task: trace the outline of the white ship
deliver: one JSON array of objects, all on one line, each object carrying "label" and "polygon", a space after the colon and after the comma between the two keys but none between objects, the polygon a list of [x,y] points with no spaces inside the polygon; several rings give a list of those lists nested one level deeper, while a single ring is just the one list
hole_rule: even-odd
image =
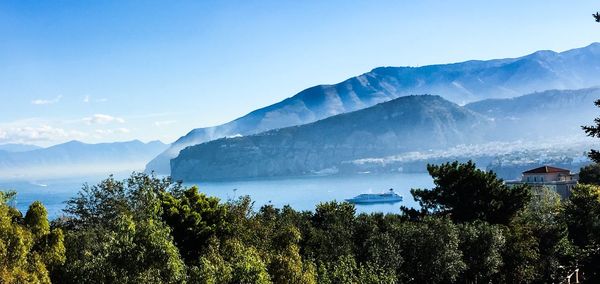
[{"label": "white ship", "polygon": [[376,194],[361,194],[353,198],[347,199],[345,201],[356,204],[365,204],[388,203],[394,203],[402,201],[402,196],[395,193],[393,189],[389,189],[388,192]]}]

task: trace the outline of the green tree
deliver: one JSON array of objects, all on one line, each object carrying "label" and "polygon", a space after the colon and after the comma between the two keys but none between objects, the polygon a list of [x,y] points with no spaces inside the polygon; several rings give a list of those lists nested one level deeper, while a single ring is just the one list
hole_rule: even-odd
[{"label": "green tree", "polygon": [[220,284],[231,283],[232,279],[233,268],[231,266],[224,258],[221,254],[219,243],[216,239],[211,239],[206,253],[201,256],[200,258],[198,267],[193,267],[191,273],[190,272],[191,283],[206,284]]},{"label": "green tree", "polygon": [[515,221],[503,232],[506,240],[502,255],[503,263],[499,277],[499,283],[531,283],[537,278],[537,271],[536,269],[539,257],[539,246],[538,241],[534,236],[532,229]]},{"label": "green tree", "polygon": [[459,237],[458,227],[452,223],[449,219],[442,217],[427,217],[421,222],[405,222],[398,224],[394,230],[393,235],[400,241],[402,249],[403,269],[405,275],[401,282],[426,283],[451,283],[457,281],[460,275],[466,268],[461,251],[459,249],[460,242]]},{"label": "green tree", "polygon": [[600,164],[596,163],[594,163],[589,165],[585,166],[580,169],[579,178],[579,183],[588,184],[600,185]]},{"label": "green tree", "polygon": [[70,229],[73,228],[99,226],[110,226],[117,216],[123,213],[128,209],[126,188],[123,182],[115,180],[113,175],[96,185],[92,185],[84,184],[81,190],[78,192],[76,197],[70,199],[66,202],[67,206],[64,210],[66,214],[73,217],[65,219],[62,225]]},{"label": "green tree", "polygon": [[403,221],[391,214],[385,216],[379,212],[372,214],[360,214],[355,221],[354,245],[355,256],[358,262],[366,264],[362,267],[368,270],[377,269],[381,269],[387,272],[391,272],[396,276],[402,275],[402,265],[404,261],[402,257],[402,248],[399,240],[392,235],[391,231],[391,227]]},{"label": "green tree", "polygon": [[255,213],[253,210],[253,203],[249,196],[242,196],[235,200],[230,200],[225,204],[227,212],[227,219],[230,224],[231,232],[230,238],[240,240],[244,242],[253,243],[256,241],[260,241],[255,238],[256,229],[257,229],[256,219],[252,218]]},{"label": "green tree", "polygon": [[305,284],[316,283],[316,270],[314,266],[311,262],[302,260],[298,245],[301,238],[299,230],[293,226],[288,226],[280,230],[276,237],[275,245],[270,253],[272,257],[268,265],[268,271],[272,278],[273,283]]},{"label": "green tree", "polygon": [[422,209],[424,213],[443,214],[458,222],[468,222],[480,220],[495,224],[507,224],[527,203],[530,197],[528,186],[517,186],[510,188],[492,172],[487,172],[477,169],[474,163],[470,161],[466,163],[455,162],[438,165],[428,165],[427,168],[434,181],[435,187],[429,190],[425,189],[412,189],[411,193]]},{"label": "green tree", "polygon": [[582,247],[595,243],[600,244],[600,186],[579,184],[573,188],[570,196],[565,205],[565,219],[568,223],[569,237],[573,240],[575,245]]},{"label": "green tree", "polygon": [[320,262],[317,267],[317,283],[322,284],[331,284],[332,282],[330,274],[328,269],[326,265],[322,262]]},{"label": "green tree", "polygon": [[564,214],[568,229],[569,237],[577,247],[581,250],[580,261],[587,279],[593,283],[600,281],[600,245],[600,186],[579,184],[573,188],[571,194],[564,207]]},{"label": "green tree", "polygon": [[397,283],[397,281],[393,271],[386,270],[371,263],[359,264],[350,254],[339,258],[338,260],[327,265],[322,265],[320,279],[319,283],[344,284],[390,284]]},{"label": "green tree", "polygon": [[502,258],[502,253],[505,243],[505,239],[501,228],[497,225],[493,225],[480,221],[476,221],[472,223],[465,223],[458,226],[460,241],[459,247],[463,255],[463,260],[466,265],[466,269],[461,276],[462,280],[466,283],[490,283],[497,275],[503,263]]},{"label": "green tree", "polygon": [[537,238],[540,255],[537,265],[537,269],[539,273],[538,281],[549,282],[557,282],[569,272],[564,270],[565,267],[571,268],[574,263],[574,248],[572,243],[568,237],[568,228],[563,216],[563,205],[560,195],[550,188],[542,187],[534,190],[531,200],[519,217],[521,222],[532,228],[533,235]]},{"label": "green tree", "polygon": [[[284,220],[282,218],[281,210],[271,205],[265,205],[260,208],[258,212],[250,217],[247,224],[250,228],[248,238],[244,239],[245,243],[253,245],[263,253],[263,257],[268,260],[272,255],[278,253],[279,251],[287,249],[289,245],[300,240],[301,238],[300,234],[292,224],[284,224]],[[290,231],[295,228],[294,232],[298,232],[298,235]],[[293,238],[288,240],[287,237]]]},{"label": "green tree", "polygon": [[7,204],[9,200],[15,196],[14,192],[0,192],[0,282],[5,283],[50,283],[49,270],[63,263],[65,259],[62,231],[58,230],[50,231],[46,210],[41,203],[35,202],[31,205],[27,213],[27,218],[23,219],[18,211]]},{"label": "green tree", "polygon": [[[586,126],[582,126],[582,128],[588,136],[600,138],[600,117],[598,117],[594,119],[594,125]],[[592,149],[588,154],[591,160],[595,162],[596,163],[600,163],[600,151],[599,151]],[[600,99],[594,102],[594,104],[598,107],[600,107]]]},{"label": "green tree", "polygon": [[49,271],[53,271],[65,262],[65,254],[66,250],[64,244],[64,236],[62,230],[58,228],[51,230],[46,209],[40,201],[34,201],[29,207],[24,219],[24,223],[25,225],[33,235],[34,243],[34,249],[40,256],[46,267]]},{"label": "green tree", "polygon": [[136,220],[132,215],[122,215],[115,219],[115,225],[111,228],[89,228],[67,233],[67,256],[69,260],[65,266],[60,279],[60,283],[179,283],[185,280],[185,266],[179,256],[177,249],[171,241],[168,227],[156,220]]},{"label": "green tree", "polygon": [[198,188],[195,186],[187,189],[170,192],[163,195],[162,208],[163,213],[161,218],[169,225],[172,230],[172,234],[181,254],[188,264],[196,264],[200,256],[208,248],[208,242],[211,238],[218,237],[222,238],[229,234],[230,229],[230,225],[227,220],[226,209],[224,205],[219,203],[219,199],[207,196],[198,192]]},{"label": "green tree", "polygon": [[35,201],[30,205],[28,210],[25,216],[25,224],[34,235],[37,239],[50,233],[50,224],[47,217],[47,212],[44,206],[39,201]]},{"label": "green tree", "polygon": [[312,226],[312,230],[309,234],[306,245],[307,254],[318,261],[329,262],[337,261],[341,256],[353,255],[353,248],[352,237],[354,233],[354,227],[355,209],[354,205],[346,202],[340,203],[334,201],[318,204],[311,220]]},{"label": "green tree", "polygon": [[393,284],[398,283],[397,278],[393,270],[391,271],[380,266],[379,265],[367,262],[367,263],[360,265],[358,273],[358,284]]},{"label": "green tree", "polygon": [[254,284],[271,283],[269,274],[268,274],[266,265],[255,248],[246,246],[237,240],[229,240],[221,247],[216,239],[212,239],[207,254],[201,256],[199,268],[192,282],[196,283],[233,284]]},{"label": "green tree", "polygon": [[563,208],[560,196],[553,190],[544,187],[534,189],[531,200],[526,206],[512,221],[505,232],[507,240],[506,249],[503,254],[505,265],[502,270],[505,282],[512,283],[547,283],[560,282],[567,274],[574,264],[575,250],[568,237],[567,225],[563,217]]},{"label": "green tree", "polygon": [[66,251],[64,234],[61,228],[53,228],[50,233],[42,238],[38,243],[38,247],[40,247],[42,252],[42,257],[51,274],[51,275],[55,274],[66,261]]},{"label": "green tree", "polygon": [[143,174],[135,174],[123,182],[116,181],[111,177],[92,187],[86,186],[77,197],[68,202],[66,212],[70,214],[70,218],[60,225],[67,229],[65,237],[68,261],[54,278],[63,283],[180,283],[186,280],[186,268],[173,241],[170,228],[162,221],[161,198],[172,186],[168,179],[159,179]]},{"label": "green tree", "polygon": [[231,267],[231,283],[250,284],[254,284],[271,283],[269,273],[268,275],[266,264],[260,256],[257,250],[253,247],[244,246],[242,243],[236,240],[231,240],[226,243],[222,254],[226,256],[226,259]]},{"label": "green tree", "polygon": [[356,262],[352,256],[348,255],[344,255],[332,263],[330,270],[329,277],[329,282],[333,284],[343,284],[347,283],[350,284],[354,284],[358,283],[359,279],[357,274],[358,266]]}]

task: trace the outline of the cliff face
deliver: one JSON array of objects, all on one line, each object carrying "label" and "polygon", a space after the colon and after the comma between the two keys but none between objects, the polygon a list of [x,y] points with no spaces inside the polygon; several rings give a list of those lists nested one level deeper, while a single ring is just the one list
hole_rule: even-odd
[{"label": "cliff face", "polygon": [[444,98],[461,104],[488,98],[506,98],[534,92],[552,89],[574,89],[600,85],[600,44],[595,43],[589,46],[560,53],[549,51],[541,51],[519,58],[484,61],[470,61],[452,64],[417,67],[383,67],[334,85],[322,85],[309,88],[292,97],[275,104],[252,112],[247,115],[220,126],[194,129],[176,141],[165,151],[148,163],[146,170],[169,174],[169,160],[175,157],[186,147],[229,136],[254,134],[273,129],[313,122],[330,116],[366,108],[398,97],[417,94],[443,94]]},{"label": "cliff face", "polygon": [[342,161],[378,156],[383,156],[401,152],[442,148],[461,143],[482,141],[485,134],[491,123],[488,119],[469,110],[436,96],[425,95],[403,97],[362,110],[335,116],[311,124],[274,130],[250,136],[217,140],[183,149],[179,156],[171,161],[173,179],[179,180],[206,180],[296,175],[325,172],[335,172]]}]

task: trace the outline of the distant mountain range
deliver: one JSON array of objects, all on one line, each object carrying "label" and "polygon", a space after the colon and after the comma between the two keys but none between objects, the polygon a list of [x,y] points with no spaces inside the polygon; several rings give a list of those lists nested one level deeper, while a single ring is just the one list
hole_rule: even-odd
[{"label": "distant mountain range", "polygon": [[[345,162],[368,158],[377,158],[415,151],[425,152],[444,149],[461,144],[475,145],[492,141],[510,141],[525,139],[543,142],[547,139],[570,139],[583,136],[579,126],[591,122],[598,111],[593,102],[600,97],[600,88],[578,90],[547,91],[509,99],[491,99],[469,104],[461,107],[438,96],[427,95],[402,97],[361,110],[335,116],[304,125],[273,130],[250,136],[220,139],[186,148],[171,163],[173,178],[187,181],[325,174],[337,173]],[[463,153],[462,159],[469,159],[469,153]],[[487,157],[493,157],[493,152]]]},{"label": "distant mountain range", "polygon": [[[19,179],[28,178],[52,178],[77,175],[108,174],[124,171],[143,170],[145,163],[150,159],[166,149],[168,146],[159,141],[144,143],[138,140],[133,141],[95,144],[88,144],[77,141],[73,141],[46,148],[42,148],[26,151],[0,151],[0,178],[8,179],[13,178]],[[11,146],[10,149],[22,149],[25,147]]]},{"label": "distant mountain range", "polygon": [[548,138],[569,138],[583,136],[581,126],[593,123],[594,118],[600,114],[600,110],[593,103],[600,98],[600,88],[589,88],[577,90],[552,90],[506,99],[489,99],[468,104],[464,107],[493,119],[496,127],[487,139],[504,141],[519,140],[542,141]]},{"label": "distant mountain range", "polygon": [[[285,100],[257,110],[223,125],[195,129],[168,146],[159,142],[144,143],[137,141],[97,144],[90,144],[74,141],[47,148],[17,144],[0,145],[0,178],[26,178],[102,174],[143,169],[161,174],[170,174],[184,180],[240,178],[333,173],[355,161],[376,158],[398,161],[388,157],[411,152],[442,151],[446,148],[468,144],[520,141],[533,142],[548,139],[571,139],[583,136],[580,125],[589,124],[599,114],[592,102],[600,97],[600,68],[600,42],[586,47],[563,52],[539,51],[524,57],[417,67],[382,67],[333,85],[322,85],[309,88]],[[564,153],[573,153],[563,145]],[[350,167],[351,172],[361,167]],[[387,165],[402,165],[396,162]]]},{"label": "distant mountain range", "polygon": [[23,152],[40,149],[43,148],[35,145],[23,144],[3,144],[1,145],[0,146],[0,151],[11,152]]},{"label": "distant mountain range", "polygon": [[483,61],[469,61],[460,63],[417,67],[383,67],[334,85],[322,85],[309,88],[292,97],[267,107],[252,112],[242,117],[225,124],[213,127],[195,129],[179,139],[146,166],[147,171],[168,174],[170,170],[169,161],[178,155],[181,150],[187,147],[220,138],[238,135],[250,135],[273,129],[309,123],[331,116],[365,108],[403,96],[418,94],[438,94],[448,100],[461,104],[492,98],[507,98],[529,93],[554,89],[577,89],[600,85],[600,43],[595,43],[586,47],[558,53],[551,51],[539,51],[524,57]]}]

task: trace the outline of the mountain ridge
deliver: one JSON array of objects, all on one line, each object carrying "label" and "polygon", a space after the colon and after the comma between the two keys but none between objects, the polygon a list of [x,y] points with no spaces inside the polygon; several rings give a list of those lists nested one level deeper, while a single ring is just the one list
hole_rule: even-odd
[{"label": "mountain ridge", "polygon": [[[561,135],[565,137],[584,136],[580,126],[592,123],[598,112],[594,102],[600,98],[600,87],[595,87],[576,90],[551,90],[529,94],[513,98],[499,99],[488,99],[468,104],[464,106],[476,112],[494,119],[498,129],[491,139],[507,140],[518,139],[541,140],[545,138],[555,138]],[[550,124],[553,130],[549,132]]]},{"label": "mountain ridge", "polygon": [[[593,102],[600,98],[600,88],[589,88],[578,90],[552,90],[505,99],[491,99],[460,106],[436,96],[427,95],[402,97],[357,111],[341,114],[303,125],[277,129],[242,137],[218,139],[185,148],[171,163],[174,178],[187,181],[204,180],[218,180],[310,175],[322,173],[334,174],[340,171],[345,173],[367,171],[391,171],[411,165],[403,165],[401,161],[389,163],[381,169],[377,169],[377,161],[405,153],[413,153],[425,156],[432,151],[442,153],[449,147],[461,145],[472,148],[479,144],[492,143],[539,142],[554,141],[561,139],[586,138],[579,127],[593,120],[597,112]],[[376,162],[363,165],[347,164],[361,159],[372,160]],[[470,117],[470,123],[456,123],[462,117]],[[494,153],[488,153],[481,159],[488,160],[494,158]],[[468,156],[456,158],[468,160]],[[411,163],[423,164],[416,160]]]},{"label": "mountain ridge", "polygon": [[0,151],[11,152],[25,152],[33,150],[41,149],[43,147],[35,146],[37,145],[25,144],[12,143],[8,143],[6,144],[1,144],[0,147]]},{"label": "mountain ridge", "polygon": [[473,60],[456,63],[431,65],[416,67],[379,67],[361,75],[353,77],[336,84],[313,86],[272,105],[258,109],[232,121],[218,126],[194,129],[174,142],[169,148],[147,164],[146,170],[165,174],[170,171],[169,160],[177,156],[181,150],[185,147],[228,136],[254,134],[273,129],[313,122],[334,115],[361,109],[402,96],[427,93],[443,94],[446,99],[462,104],[481,99],[513,97],[524,94],[551,89],[576,89],[600,84],[600,76],[592,76],[600,72],[600,43],[594,43],[585,47],[561,52],[538,51],[523,57],[486,60]]},{"label": "mountain ridge", "polygon": [[366,157],[373,154],[382,155],[403,151],[449,146],[468,141],[477,141],[484,132],[478,130],[485,127],[489,122],[486,118],[472,111],[436,96],[428,95],[402,97],[367,108],[334,116],[308,124],[277,129],[244,137],[224,138],[185,148],[178,157],[171,161],[173,179],[179,180],[247,178],[291,175],[333,170],[344,160]]}]

